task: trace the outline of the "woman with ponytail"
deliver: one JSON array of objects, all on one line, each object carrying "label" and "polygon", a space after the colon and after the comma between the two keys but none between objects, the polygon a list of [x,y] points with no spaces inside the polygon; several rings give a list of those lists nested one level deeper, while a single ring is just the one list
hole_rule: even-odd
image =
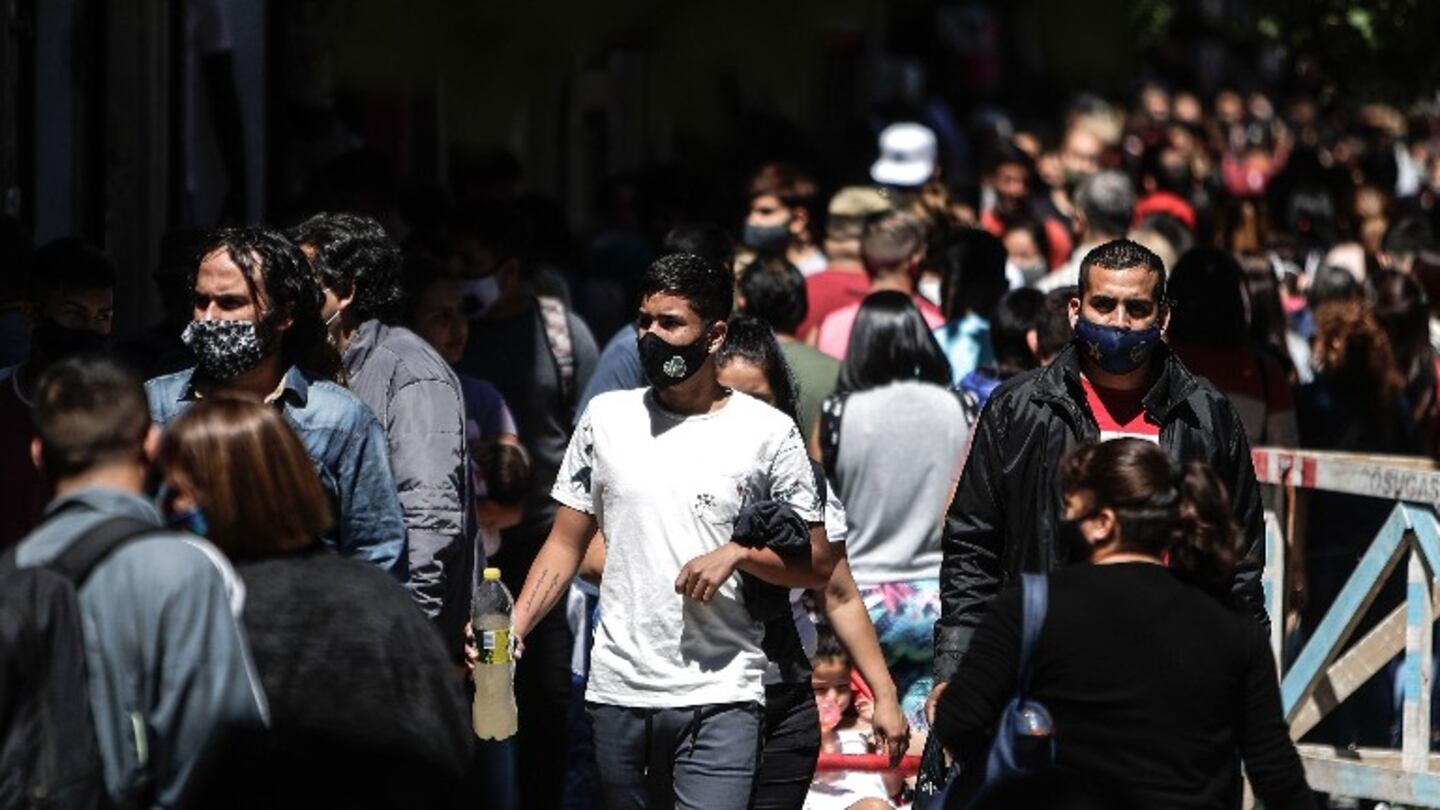
[{"label": "woman with ponytail", "polygon": [[[1240,761],[1257,796],[1269,808],[1312,808],[1316,806],[1283,717],[1274,662],[1264,632],[1254,619],[1231,604],[1229,584],[1243,553],[1243,535],[1233,521],[1224,485],[1206,465],[1196,462],[1177,468],[1159,447],[1142,439],[1126,438],[1078,447],[1061,461],[1066,506],[1061,531],[1088,553],[1091,564],[1065,568],[1048,577],[1048,609],[1029,664],[1028,697],[1049,710],[1056,746],[1055,771],[1126,793],[1135,806],[1149,808],[1240,808]],[[934,730],[961,766],[961,794],[978,789],[995,724],[1017,687],[1022,620],[1021,589],[1013,586],[997,595],[959,669],[938,701]]]}]

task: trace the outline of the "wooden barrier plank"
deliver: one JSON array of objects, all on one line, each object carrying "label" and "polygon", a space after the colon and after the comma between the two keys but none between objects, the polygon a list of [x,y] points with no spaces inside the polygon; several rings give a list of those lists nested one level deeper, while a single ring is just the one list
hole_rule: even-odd
[{"label": "wooden barrier plank", "polygon": [[1278,673],[1282,664],[1282,647],[1284,635],[1285,566],[1286,560],[1285,540],[1279,524],[1279,518],[1273,510],[1266,509],[1264,513],[1265,548],[1265,561],[1262,577],[1265,609],[1270,619],[1270,643]]},{"label": "wooden barrier plank", "polygon": [[1392,802],[1424,807],[1440,807],[1440,774],[1427,771],[1412,772],[1348,759],[1339,759],[1302,754],[1301,758],[1309,784],[1312,789],[1333,795]]},{"label": "wooden barrier plank", "polygon": [[1275,448],[1258,448],[1252,451],[1252,460],[1259,483],[1299,486],[1303,488],[1363,495],[1385,499],[1436,505],[1440,503],[1440,474],[1428,459],[1314,452]]},{"label": "wooden barrier plank", "polygon": [[1431,713],[1432,639],[1435,617],[1430,592],[1431,572],[1417,543],[1407,543],[1410,547],[1407,576],[1406,622],[1405,641],[1406,655],[1400,677],[1403,694],[1402,721],[1402,764],[1408,771],[1423,770],[1426,766],[1431,740]]},{"label": "wooden barrier plank", "polygon": [[1288,721],[1293,721],[1302,701],[1310,695],[1325,671],[1348,639],[1399,560],[1400,554],[1408,544],[1402,542],[1407,535],[1410,519],[1403,504],[1397,504],[1304,648],[1281,682],[1282,703]]},{"label": "wooden barrier plank", "polygon": [[[1329,745],[1309,743],[1300,743],[1295,746],[1301,756],[1316,759],[1350,761],[1387,768],[1400,768],[1402,755],[1400,750],[1368,747],[1338,748]],[[1440,753],[1433,753],[1429,755],[1428,770],[1440,773]]]},{"label": "wooden barrier plank", "polygon": [[1405,648],[1405,607],[1401,605],[1331,665],[1290,721],[1291,737],[1298,740],[1315,727],[1332,709],[1351,695]]},{"label": "wooden barrier plank", "polygon": [[1407,520],[1413,531],[1415,543],[1422,552],[1432,573],[1440,570],[1440,521],[1433,507],[1414,504],[1402,504],[1406,510]]},{"label": "wooden barrier plank", "polygon": [[[1313,729],[1326,714],[1355,691],[1406,648],[1406,606],[1402,605],[1394,610],[1365,636],[1331,664],[1309,698],[1304,701],[1290,724],[1291,737],[1297,740]],[[1432,609],[1440,611],[1440,583],[1432,583]]]}]

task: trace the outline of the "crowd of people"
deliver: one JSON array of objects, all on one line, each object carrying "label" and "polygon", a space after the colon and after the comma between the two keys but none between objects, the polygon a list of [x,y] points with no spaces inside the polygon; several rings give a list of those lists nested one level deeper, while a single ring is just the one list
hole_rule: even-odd
[{"label": "crowd of people", "polygon": [[[49,630],[73,621],[70,655],[89,694],[91,753],[19,771],[39,783],[0,783],[0,797],[77,784],[116,803],[158,806],[388,806],[809,808],[892,807],[930,798],[902,761],[940,748],[957,765],[945,806],[1004,806],[1017,795],[1088,796],[1086,807],[1239,807],[1240,764],[1266,807],[1317,807],[1282,716],[1267,624],[1281,623],[1292,646],[1318,624],[1386,515],[1385,504],[1339,494],[1311,500],[1289,553],[1288,616],[1267,616],[1260,595],[1262,513],[1250,448],[1268,445],[1434,457],[1440,454],[1440,136],[1440,117],[1374,105],[1334,111],[1225,90],[1209,99],[1146,84],[1130,108],[1090,99],[1068,111],[1057,135],[995,119],[974,135],[978,183],[948,175],[936,131],[913,121],[885,127],[868,181],[828,190],[794,164],[759,167],[732,222],[653,223],[617,216],[580,252],[545,200],[460,190],[434,217],[371,211],[313,213],[286,230],[258,226],[168,232],[154,276],[165,314],[153,325],[114,335],[116,269],[101,248],[71,237],[33,249],[14,220],[0,222],[0,370],[0,579],[48,570],[68,576],[80,614],[67,618],[55,583],[7,588],[0,601]],[[513,595],[518,733],[511,742],[478,741],[469,729],[470,603],[483,568],[496,566]],[[1021,690],[1053,719],[1054,764],[1019,787],[986,771],[1006,702]],[[1329,716],[1315,737],[1339,745],[1393,745],[1399,732],[1391,683],[1378,677]],[[10,736],[48,677],[0,652],[0,731]],[[1047,573],[1049,613],[1032,635],[1022,574]],[[883,754],[891,770],[816,770],[821,754]],[[1366,623],[1394,608],[1402,594],[1383,592]]]}]

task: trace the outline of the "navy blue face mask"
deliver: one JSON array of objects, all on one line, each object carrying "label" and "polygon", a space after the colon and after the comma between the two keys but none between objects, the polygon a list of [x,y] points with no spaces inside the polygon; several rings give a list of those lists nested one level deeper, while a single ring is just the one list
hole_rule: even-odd
[{"label": "navy blue face mask", "polygon": [[[165,519],[165,525],[169,528],[187,532],[203,537],[208,533],[208,523],[204,511],[198,506],[188,510],[166,514]],[[156,499],[158,505],[163,512],[168,510],[171,492],[168,486],[161,484]]]},{"label": "navy blue face mask", "polygon": [[1147,363],[1161,339],[1162,333],[1158,324],[1139,330],[1096,324],[1081,317],[1076,324],[1074,336],[1079,351],[1106,372],[1113,374],[1127,374]]},{"label": "navy blue face mask", "polygon": [[168,516],[166,523],[169,528],[188,532],[203,537],[207,535],[208,525],[204,512],[198,508],[191,509]]}]

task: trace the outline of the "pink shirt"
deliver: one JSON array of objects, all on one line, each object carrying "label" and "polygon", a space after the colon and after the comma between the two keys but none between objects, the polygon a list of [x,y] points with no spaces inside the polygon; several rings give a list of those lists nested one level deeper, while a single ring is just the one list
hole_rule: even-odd
[{"label": "pink shirt", "polygon": [[[820,351],[834,358],[843,360],[847,352],[850,336],[861,305],[858,302],[836,310],[826,317],[819,327],[816,345]],[[934,305],[919,295],[914,295],[913,299],[929,327],[933,329],[945,324],[944,317]]]}]

